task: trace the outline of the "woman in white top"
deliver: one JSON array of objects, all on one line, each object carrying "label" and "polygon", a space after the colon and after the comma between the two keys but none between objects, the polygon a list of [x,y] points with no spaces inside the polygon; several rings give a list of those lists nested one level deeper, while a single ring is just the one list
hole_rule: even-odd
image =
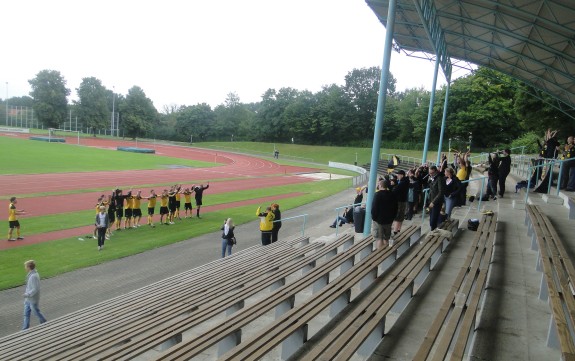
[{"label": "woman in white top", "polygon": [[235,243],[234,229],[235,227],[231,218],[227,218],[222,228],[223,231],[222,236],[222,258],[224,258],[226,253],[226,248],[229,257],[232,253],[232,248]]}]

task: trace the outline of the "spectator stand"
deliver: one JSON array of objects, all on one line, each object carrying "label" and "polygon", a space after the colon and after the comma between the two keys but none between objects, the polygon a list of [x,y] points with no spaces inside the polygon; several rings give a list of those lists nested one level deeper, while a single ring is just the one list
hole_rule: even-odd
[{"label": "spectator stand", "polygon": [[548,301],[552,313],[548,329],[547,346],[561,350],[562,360],[575,360],[575,299],[574,295],[575,283],[575,268],[566,250],[563,242],[558,235],[549,218],[545,214],[541,206],[529,205],[526,208],[526,216],[525,221],[528,228],[528,233],[532,238],[532,249],[538,251],[538,255],[536,267],[542,274],[540,286],[539,298],[544,301]]},{"label": "spectator stand", "polygon": [[431,326],[428,330],[423,342],[415,355],[414,360],[420,361],[429,360],[443,360],[447,358],[451,360],[463,360],[467,350],[471,349],[476,335],[474,331],[478,328],[479,314],[487,290],[486,286],[491,270],[491,265],[496,238],[497,220],[496,214],[483,216],[475,235],[466,258],[453,284]]},{"label": "spectator stand", "polygon": [[[328,359],[333,360],[348,360],[358,351],[363,356],[371,354],[384,335],[386,314],[391,311],[401,312],[419,287],[425,280],[441,256],[453,232],[457,231],[458,221],[447,222],[449,237],[438,232],[421,242],[417,242],[392,263],[385,266],[391,252],[408,240],[400,236],[392,247],[376,250],[362,260],[345,274],[331,283],[309,301],[289,311],[276,321],[222,356],[221,360],[235,360],[260,359],[278,345],[283,344],[281,351],[281,359],[300,360]],[[311,338],[309,344],[303,345],[308,339],[308,325],[323,309],[340,310],[332,313],[335,317]],[[351,290],[358,285],[360,292],[354,299],[350,298]]]},{"label": "spectator stand", "polygon": [[[280,281],[281,276],[274,277],[279,270],[284,271],[295,264],[312,261],[305,256],[321,249],[324,244],[318,243],[310,243],[308,237],[300,237],[292,240],[277,242],[266,247],[256,246],[223,259],[219,259],[210,263],[121,296],[59,318],[29,330],[0,339],[0,359],[11,360],[36,358],[43,359],[56,357],[66,359],[79,359],[79,355],[96,355],[108,348],[112,348],[124,343],[137,335],[148,332],[174,320],[182,320],[212,311],[219,313],[224,309],[236,307],[241,301],[240,292],[253,292],[264,284],[261,277],[270,282]],[[178,342],[176,338],[166,341],[167,345]]]}]

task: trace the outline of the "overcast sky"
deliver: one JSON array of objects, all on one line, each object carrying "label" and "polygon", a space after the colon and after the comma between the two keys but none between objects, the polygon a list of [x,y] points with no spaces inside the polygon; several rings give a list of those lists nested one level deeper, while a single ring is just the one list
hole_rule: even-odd
[{"label": "overcast sky", "polygon": [[[385,29],[364,0],[218,0],[110,1],[19,0],[2,2],[0,28],[3,35],[3,48],[0,63],[0,98],[29,95],[30,89],[28,80],[34,78],[39,71],[46,69],[59,71],[65,79],[73,100],[82,78],[95,76],[108,88],[124,95],[134,85],[141,87],[159,111],[165,104],[192,105],[205,102],[213,107],[224,102],[228,93],[235,92],[243,103],[259,101],[266,89],[288,87],[316,92],[324,85],[335,83],[343,86],[345,74],[356,68],[382,65]],[[392,52],[391,71],[397,80],[398,90],[416,87],[431,89],[433,62],[411,58]],[[444,84],[444,77],[439,75],[439,84]]]}]

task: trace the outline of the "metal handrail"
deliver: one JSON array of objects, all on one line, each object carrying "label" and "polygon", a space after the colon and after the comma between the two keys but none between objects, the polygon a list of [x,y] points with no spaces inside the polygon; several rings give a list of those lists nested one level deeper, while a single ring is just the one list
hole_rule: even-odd
[{"label": "metal handrail", "polygon": [[[339,218],[339,210],[342,209],[349,208],[347,207],[352,207],[352,211],[353,213],[353,208],[357,207],[355,206],[360,206],[365,204],[365,202],[361,202],[361,203],[350,204],[343,206],[337,207],[334,209],[336,213],[336,236],[338,235],[339,226],[339,222],[337,222],[337,221]],[[355,223],[355,220],[354,221]]]},{"label": "metal handrail", "polygon": [[[539,180],[540,176],[540,169],[546,166],[550,167],[548,171],[549,172],[549,179],[547,189],[547,194],[551,194],[551,188],[553,180],[553,169],[558,163],[559,165],[558,184],[556,194],[558,196],[560,192],[562,175],[563,173],[564,163],[568,161],[574,161],[575,157],[561,160],[550,158],[539,158],[544,162],[541,164],[528,167],[528,174],[531,175],[535,168],[537,173],[536,176],[536,180]],[[527,205],[529,191],[531,187],[531,176],[529,176],[525,198],[525,202]]]},{"label": "metal handrail", "polygon": [[275,220],[271,223],[281,222],[294,219],[303,217],[304,218],[302,226],[302,234],[300,235],[304,236],[305,232],[305,228],[307,220],[308,214],[301,214],[303,215],[299,215],[286,218],[283,218],[279,220]]}]

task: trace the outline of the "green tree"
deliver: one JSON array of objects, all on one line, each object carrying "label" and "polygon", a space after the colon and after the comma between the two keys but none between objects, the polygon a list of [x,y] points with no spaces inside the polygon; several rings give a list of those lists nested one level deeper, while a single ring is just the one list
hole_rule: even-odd
[{"label": "green tree", "polygon": [[158,113],[151,100],[147,98],[143,90],[139,86],[134,86],[129,91],[124,101],[119,101],[120,117],[120,128],[124,136],[135,138],[135,137],[148,135],[156,124],[158,119]]},{"label": "green tree", "polygon": [[86,128],[92,129],[94,136],[96,135],[96,129],[106,129],[110,128],[111,115],[111,108],[108,110],[108,92],[102,85],[99,79],[93,77],[83,78],[80,87],[76,89],[79,100],[75,102],[77,114]]},{"label": "green tree", "polygon": [[216,139],[219,139],[229,141],[237,140],[241,137],[240,132],[241,124],[246,122],[249,117],[248,111],[245,106],[241,103],[238,94],[231,92],[226,96],[225,104],[217,106],[214,110],[215,116],[215,120],[213,128]]},{"label": "green tree", "polygon": [[[354,123],[354,132],[353,137],[356,139],[365,139],[372,138],[377,108],[379,90],[381,74],[381,69],[378,67],[369,67],[371,68],[354,69],[345,76],[345,92],[356,110],[356,117]],[[388,79],[388,96],[393,95],[396,89],[396,80],[390,72]]]},{"label": "green tree", "polygon": [[[484,148],[509,144],[514,139],[521,134],[520,122],[513,106],[515,92],[518,82],[503,74],[487,68],[479,68],[472,74],[466,77],[455,80],[450,89],[448,116],[446,122],[448,129],[447,136],[467,138],[471,132],[473,139],[472,144]],[[438,105],[434,112],[434,125],[436,129],[440,125],[442,110]],[[442,105],[445,94],[443,90],[436,99],[438,99],[436,103]]]},{"label": "green tree", "polygon": [[203,103],[192,106],[185,106],[181,108],[177,115],[176,121],[177,121],[175,129],[178,140],[185,141],[189,141],[193,138],[193,141],[207,141],[211,139],[213,135],[212,127],[214,122],[215,115],[209,104]]},{"label": "green tree", "polygon": [[[352,143],[354,139],[349,135],[354,134],[354,129],[353,118],[356,112],[343,88],[334,84],[328,86],[324,86],[321,91],[315,95],[316,100],[313,111],[313,117],[315,124],[314,129],[318,130],[312,135],[318,140],[325,144],[342,145]],[[314,137],[310,138],[310,144],[314,144]]]},{"label": "green tree", "polygon": [[67,110],[67,97],[71,92],[66,86],[66,82],[59,72],[54,70],[43,70],[38,73],[34,79],[29,80],[32,90],[30,94],[34,101],[34,108],[35,114],[40,123],[44,124],[45,126],[57,128],[66,120]]},{"label": "green tree", "polygon": [[541,139],[547,128],[558,130],[559,139],[564,138],[575,132],[575,109],[569,109],[564,112],[559,109],[557,101],[548,94],[522,83],[517,88],[514,105],[515,110],[518,116],[522,119],[521,126],[523,130],[530,132],[535,132]]}]

